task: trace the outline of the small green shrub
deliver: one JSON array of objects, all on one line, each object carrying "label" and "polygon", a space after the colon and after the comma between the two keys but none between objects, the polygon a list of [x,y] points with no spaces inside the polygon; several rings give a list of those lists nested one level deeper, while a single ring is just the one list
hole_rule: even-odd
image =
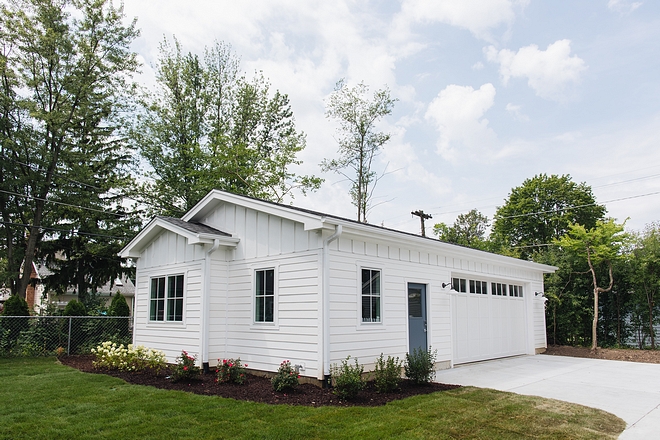
[{"label": "small green shrub", "polygon": [[398,357],[394,358],[389,356],[385,360],[382,353],[376,361],[374,372],[374,386],[379,393],[389,393],[399,388],[401,377],[401,370],[403,362]]},{"label": "small green shrub", "polygon": [[416,384],[421,384],[430,383],[435,375],[435,370],[434,366],[437,355],[437,350],[431,351],[431,349],[427,350],[417,348],[412,351],[412,353],[406,353],[406,360],[404,367],[405,376]]},{"label": "small green shrub", "polygon": [[2,313],[3,316],[30,316],[29,307],[25,299],[24,299],[19,295],[16,294],[12,295],[5,301],[4,306]]},{"label": "small green shrub", "polygon": [[86,316],[87,314],[85,306],[82,302],[75,300],[70,300],[67,304],[62,315],[67,316]]},{"label": "small green shrub", "polygon": [[176,364],[172,372],[171,377],[172,381],[192,380],[198,378],[201,373],[200,368],[196,364],[197,361],[196,356],[191,356],[184,350],[182,350],[181,355],[176,358]]},{"label": "small green shrub", "polygon": [[364,367],[358,363],[358,359],[355,359],[355,366],[349,365],[350,355],[346,359],[341,361],[341,365],[333,364],[331,371],[332,384],[334,388],[333,392],[342,400],[350,400],[356,397],[359,392],[364,388],[365,384],[362,378]]},{"label": "small green shrub", "polygon": [[143,346],[134,346],[130,344],[127,346],[110,341],[106,341],[91,351],[97,357],[93,363],[94,367],[101,368],[116,369],[130,371],[142,371],[149,370],[156,374],[166,367],[167,363],[164,351],[149,349]]},{"label": "small green shrub", "polygon": [[243,365],[239,357],[235,359],[223,359],[217,368],[217,378],[219,383],[230,383],[243,384],[246,379],[246,375],[245,368],[247,364]]},{"label": "small green shrub", "polygon": [[299,381],[298,380],[299,376],[291,365],[290,360],[285,360],[279,366],[277,374],[271,380],[272,385],[275,391],[280,392],[293,389],[299,385]]}]

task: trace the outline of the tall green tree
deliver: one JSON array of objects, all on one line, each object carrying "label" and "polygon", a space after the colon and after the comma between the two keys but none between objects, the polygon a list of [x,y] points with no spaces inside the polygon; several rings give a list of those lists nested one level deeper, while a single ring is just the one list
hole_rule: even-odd
[{"label": "tall green tree", "polygon": [[647,226],[643,232],[636,237],[631,260],[634,277],[635,295],[634,299],[641,307],[644,311],[643,315],[646,317],[647,333],[650,338],[651,344],[651,348],[655,349],[656,343],[654,326],[657,322],[658,297],[660,294],[660,224],[656,223]]},{"label": "tall green tree", "polygon": [[523,182],[521,186],[512,189],[503,206],[499,207],[495,213],[491,238],[504,249],[513,249],[516,255],[526,259],[531,257],[535,251],[543,250],[554,240],[559,239],[568,232],[570,224],[579,224],[588,229],[593,228],[598,220],[603,220],[606,210],[604,206],[597,204],[590,187],[584,183],[575,183],[569,175],[552,175],[540,174]]},{"label": "tall green tree", "polygon": [[339,122],[339,134],[338,145],[339,159],[324,159],[321,164],[323,171],[332,171],[345,177],[351,184],[350,193],[353,203],[357,209],[357,221],[366,223],[373,193],[379,177],[373,167],[373,160],[383,146],[390,138],[389,134],[377,131],[377,124],[384,117],[391,114],[394,104],[397,100],[390,97],[390,93],[387,87],[376,91],[369,97],[369,87],[362,82],[354,87],[348,87],[342,78],[337,84],[326,105],[326,116]]},{"label": "tall green tree", "polygon": [[[592,339],[591,349],[595,350],[598,346],[597,332],[598,328],[599,306],[599,294],[611,291],[614,284],[613,263],[621,257],[621,251],[627,240],[627,236],[624,232],[624,225],[615,223],[612,218],[607,221],[598,220],[593,228],[588,229],[578,224],[570,224],[567,234],[555,241],[561,251],[574,253],[579,258],[586,260],[588,267],[587,273],[591,279],[593,290],[593,302]],[[609,281],[604,284],[599,281],[599,270],[602,266],[606,267]]]},{"label": "tall green tree", "polygon": [[452,226],[449,226],[444,223],[435,224],[433,231],[439,240],[472,248],[484,250],[488,249],[489,245],[487,233],[489,222],[488,218],[476,209],[473,209],[467,213],[458,215]]},{"label": "tall green tree", "polygon": [[277,202],[292,196],[295,188],[303,192],[318,189],[321,183],[320,178],[296,175],[290,168],[301,163],[295,156],[306,147],[305,135],[296,129],[295,120],[288,97],[278,91],[272,92],[269,84],[261,73],[249,80],[239,73],[238,62],[229,45],[218,43],[206,51],[203,59],[193,53],[184,53],[176,39],[172,45],[166,39],[160,46],[160,58],[157,67],[157,89],[143,94],[141,99],[142,109],[135,122],[132,137],[143,158],[149,165],[149,176],[151,180],[142,187],[144,199],[153,205],[152,213],[178,216],[191,208],[211,189],[220,189]]},{"label": "tall green tree", "polygon": [[[126,161],[128,154],[119,134],[119,114],[124,105],[131,75],[137,70],[138,63],[130,45],[138,33],[134,23],[124,24],[123,8],[115,8],[110,0],[13,0],[0,6],[0,153],[0,210],[2,214],[2,235],[7,268],[4,278],[12,291],[24,297],[31,273],[27,270],[19,277],[21,266],[30,267],[45,236],[56,230],[65,230],[74,235],[79,232],[81,220],[95,209],[103,212],[117,210],[120,202],[108,196],[109,187],[104,183],[127,179],[120,165]],[[53,208],[68,206],[72,208],[70,212]],[[103,219],[96,224],[102,229]]]}]

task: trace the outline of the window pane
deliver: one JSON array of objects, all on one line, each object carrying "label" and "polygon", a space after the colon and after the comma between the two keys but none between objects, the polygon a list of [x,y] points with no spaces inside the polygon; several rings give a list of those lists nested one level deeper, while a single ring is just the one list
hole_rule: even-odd
[{"label": "window pane", "polygon": [[273,322],[274,318],[274,297],[272,296],[266,296],[264,299],[264,320],[267,322]]},{"label": "window pane", "polygon": [[408,294],[408,303],[409,317],[422,317],[422,299],[421,295],[422,293],[421,289],[414,289],[409,287]]},{"label": "window pane", "polygon": [[460,279],[460,292],[466,292],[466,280],[464,279]]},{"label": "window pane", "polygon": [[369,295],[371,291],[371,271],[363,268],[362,273],[362,294],[365,295]]},{"label": "window pane", "polygon": [[274,270],[268,270],[266,271],[265,272],[265,295],[274,295]]},{"label": "window pane", "polygon": [[474,280],[470,280],[469,283],[470,289],[470,293],[476,293],[475,285],[475,281]]},{"label": "window pane", "polygon": [[371,314],[371,306],[370,297],[366,295],[362,297],[362,318],[363,322],[370,322]]},{"label": "window pane", "polygon": [[380,298],[378,297],[372,297],[372,315],[371,313],[372,322],[380,322]]},{"label": "window pane", "polygon": [[372,295],[380,295],[380,271],[374,270],[375,271],[371,271],[372,277],[371,276],[372,282],[371,280]]},{"label": "window pane", "polygon": [[255,307],[255,321],[259,322],[263,322],[264,320],[264,297],[260,296],[256,298]]},{"label": "window pane", "polygon": [[260,296],[265,294],[265,276],[264,271],[257,271],[256,274],[256,296]]}]

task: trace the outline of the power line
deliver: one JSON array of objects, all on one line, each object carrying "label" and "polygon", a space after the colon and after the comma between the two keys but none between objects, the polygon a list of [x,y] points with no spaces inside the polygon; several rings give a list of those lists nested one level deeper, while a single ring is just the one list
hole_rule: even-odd
[{"label": "power line", "polygon": [[75,208],[101,213],[103,214],[114,215],[118,217],[124,217],[129,214],[121,214],[89,207],[85,207],[78,205],[71,204],[38,197],[34,196],[30,196],[9,191],[4,190],[0,190],[0,192],[14,196],[46,202]]},{"label": "power line", "polygon": [[0,224],[3,224],[7,226],[15,226],[27,228],[31,228],[35,227],[40,230],[45,231],[67,232],[68,233],[84,236],[97,237],[110,238],[122,240],[129,238],[128,236],[116,236],[104,234],[100,234],[84,232],[71,230],[40,226],[35,226],[26,224],[10,222],[2,221],[0,219]]}]

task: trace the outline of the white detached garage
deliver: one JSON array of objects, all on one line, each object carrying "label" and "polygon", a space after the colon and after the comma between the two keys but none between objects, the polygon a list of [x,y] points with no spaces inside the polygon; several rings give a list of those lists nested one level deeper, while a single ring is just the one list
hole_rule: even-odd
[{"label": "white detached garage", "polygon": [[137,260],[134,324],[134,343],[165,351],[170,363],[184,350],[196,355],[205,366],[214,366],[218,359],[240,357],[251,369],[274,372],[284,358],[301,367],[301,376],[322,380],[328,377],[330,366],[351,355],[370,369],[380,354],[402,357],[414,347],[438,349],[438,368],[448,368],[460,363],[540,352],[546,348],[543,274],[555,272],[553,267],[447,244],[440,241],[320,213],[213,190],[181,219],[156,217],[119,254]]}]

